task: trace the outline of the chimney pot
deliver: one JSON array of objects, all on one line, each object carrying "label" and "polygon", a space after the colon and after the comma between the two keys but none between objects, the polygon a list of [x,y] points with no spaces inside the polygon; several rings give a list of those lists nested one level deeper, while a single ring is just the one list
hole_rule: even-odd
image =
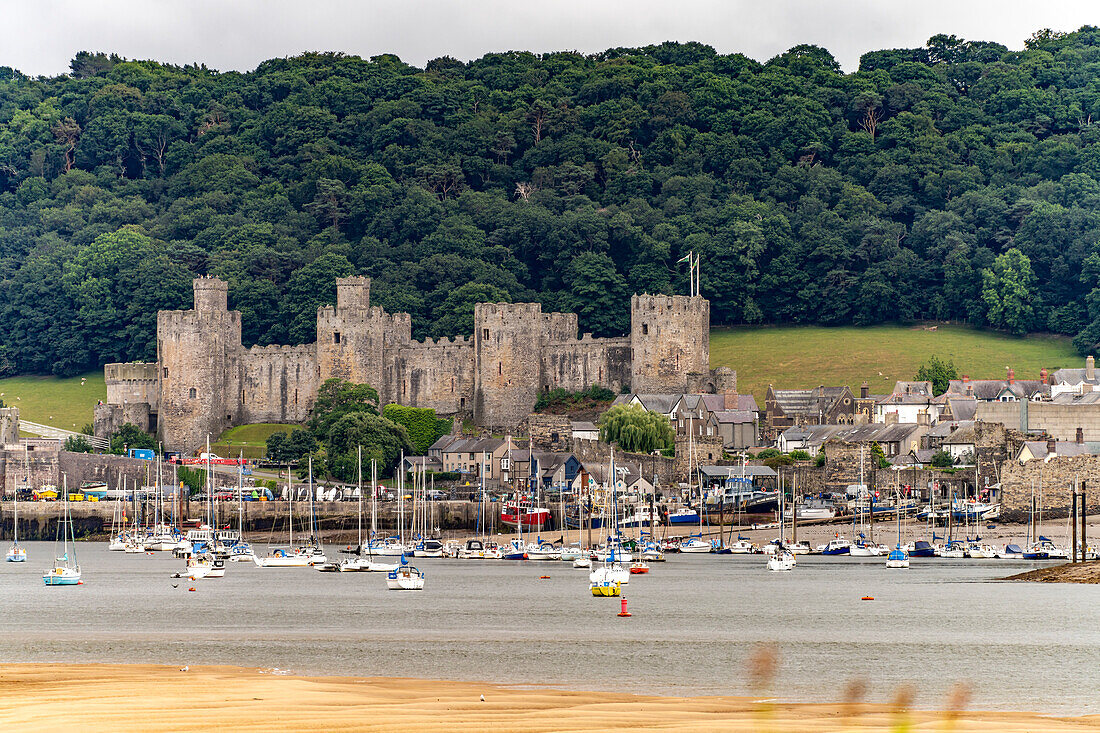
[{"label": "chimney pot", "polygon": [[1008,370],[1008,385],[1014,385],[1015,381],[1014,374],[1014,369],[1010,368]]},{"label": "chimney pot", "polygon": [[1048,455],[1052,455],[1056,454],[1056,441],[1052,438],[1047,440],[1047,449]]},{"label": "chimney pot", "polygon": [[961,378],[963,383],[966,384],[970,382],[970,378],[968,374],[963,374]]},{"label": "chimney pot", "polygon": [[861,399],[867,399],[869,396],[869,385],[865,380],[860,387],[860,395]]},{"label": "chimney pot", "polygon": [[1049,374],[1047,369],[1045,367],[1040,370],[1040,381],[1042,385],[1046,385],[1048,382],[1048,378]]}]

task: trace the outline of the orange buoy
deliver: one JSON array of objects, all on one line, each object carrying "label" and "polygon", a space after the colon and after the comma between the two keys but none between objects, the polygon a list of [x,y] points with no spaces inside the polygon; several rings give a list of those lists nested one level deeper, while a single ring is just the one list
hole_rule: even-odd
[{"label": "orange buoy", "polygon": [[191,588],[190,586],[188,590],[194,592],[192,591],[196,591],[196,588],[192,586]]},{"label": "orange buoy", "polygon": [[867,601],[871,601],[875,600],[874,597],[870,596],[863,596],[860,600]]},{"label": "orange buoy", "polygon": [[550,579],[550,576],[546,575],[543,575],[539,577],[540,581],[542,579]]},{"label": "orange buoy", "polygon": [[621,611],[616,615],[619,617],[630,617],[633,615],[627,611],[627,601],[626,597],[621,597]]}]

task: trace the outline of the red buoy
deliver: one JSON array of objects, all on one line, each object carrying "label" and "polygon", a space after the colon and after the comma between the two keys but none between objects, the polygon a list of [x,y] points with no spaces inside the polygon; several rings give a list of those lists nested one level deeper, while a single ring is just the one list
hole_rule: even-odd
[{"label": "red buoy", "polygon": [[196,588],[194,587],[189,587],[189,589],[187,590],[194,592],[192,591],[196,591]]},{"label": "red buoy", "polygon": [[630,617],[633,615],[627,611],[627,597],[621,597],[621,611],[617,614],[619,618],[620,617]]}]

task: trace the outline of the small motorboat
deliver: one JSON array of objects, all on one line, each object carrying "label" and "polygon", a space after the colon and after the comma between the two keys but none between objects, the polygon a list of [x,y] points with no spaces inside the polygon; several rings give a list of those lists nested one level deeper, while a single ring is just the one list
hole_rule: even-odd
[{"label": "small motorboat", "polygon": [[886,568],[893,569],[906,569],[910,567],[910,561],[909,554],[899,543],[895,548],[888,553],[886,564]]},{"label": "small motorboat", "polygon": [[465,546],[459,549],[457,557],[460,559],[485,559],[485,545],[481,540],[471,539],[466,542]]},{"label": "small motorboat", "polygon": [[1010,543],[1005,545],[1003,550],[998,553],[998,558],[1005,559],[1024,559],[1024,553],[1022,549],[1019,545]]},{"label": "small motorboat", "polygon": [[787,543],[786,547],[793,555],[806,555],[811,554],[812,549],[808,541],[803,540],[798,542]]},{"label": "small motorboat", "polygon": [[303,554],[298,554],[291,550],[284,548],[275,548],[266,556],[261,557],[254,555],[252,557],[253,562],[259,567],[267,568],[284,567],[306,567],[310,566],[309,557]]},{"label": "small motorboat", "polygon": [[442,558],[444,551],[444,544],[440,541],[436,539],[425,539],[415,545],[413,552],[413,556],[417,558]]},{"label": "small motorboat", "polygon": [[849,540],[838,536],[825,545],[818,548],[822,555],[832,556],[849,554],[851,550],[852,544]]},{"label": "small motorboat", "polygon": [[634,561],[629,568],[629,574],[648,574],[650,569],[648,563],[641,561]]},{"label": "small motorboat", "polygon": [[573,563],[573,568],[591,568],[591,558],[586,554],[583,553],[574,558]]},{"label": "small motorboat", "polygon": [[907,550],[910,557],[917,557],[926,558],[935,556],[935,548],[928,542],[924,540],[918,540],[908,545]]},{"label": "small motorboat", "polygon": [[793,570],[796,565],[796,559],[793,553],[792,553],[784,547],[780,547],[768,557],[767,564],[768,571],[788,571]]},{"label": "small motorboat", "polygon": [[991,559],[997,557],[997,550],[991,545],[982,543],[972,542],[967,545],[966,550],[966,555],[971,558],[980,559]]},{"label": "small motorboat", "polygon": [[424,586],[424,573],[415,567],[407,564],[403,564],[387,574],[387,586],[389,590],[423,590]]}]

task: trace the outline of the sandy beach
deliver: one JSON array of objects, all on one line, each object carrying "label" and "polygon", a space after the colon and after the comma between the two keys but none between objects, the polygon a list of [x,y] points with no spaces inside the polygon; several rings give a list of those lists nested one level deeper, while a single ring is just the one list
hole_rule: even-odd
[{"label": "sandy beach", "polygon": [[910,711],[887,705],[851,704],[774,704],[766,700],[731,697],[664,697],[512,687],[477,683],[387,678],[297,677],[266,670],[211,666],[186,669],[148,665],[100,665],[30,664],[0,666],[0,729],[25,731],[74,730],[125,732],[150,730],[317,731],[616,731],[639,730],[684,731],[997,731],[1007,733],[1100,730],[1100,716],[1057,718],[1028,713]]}]

